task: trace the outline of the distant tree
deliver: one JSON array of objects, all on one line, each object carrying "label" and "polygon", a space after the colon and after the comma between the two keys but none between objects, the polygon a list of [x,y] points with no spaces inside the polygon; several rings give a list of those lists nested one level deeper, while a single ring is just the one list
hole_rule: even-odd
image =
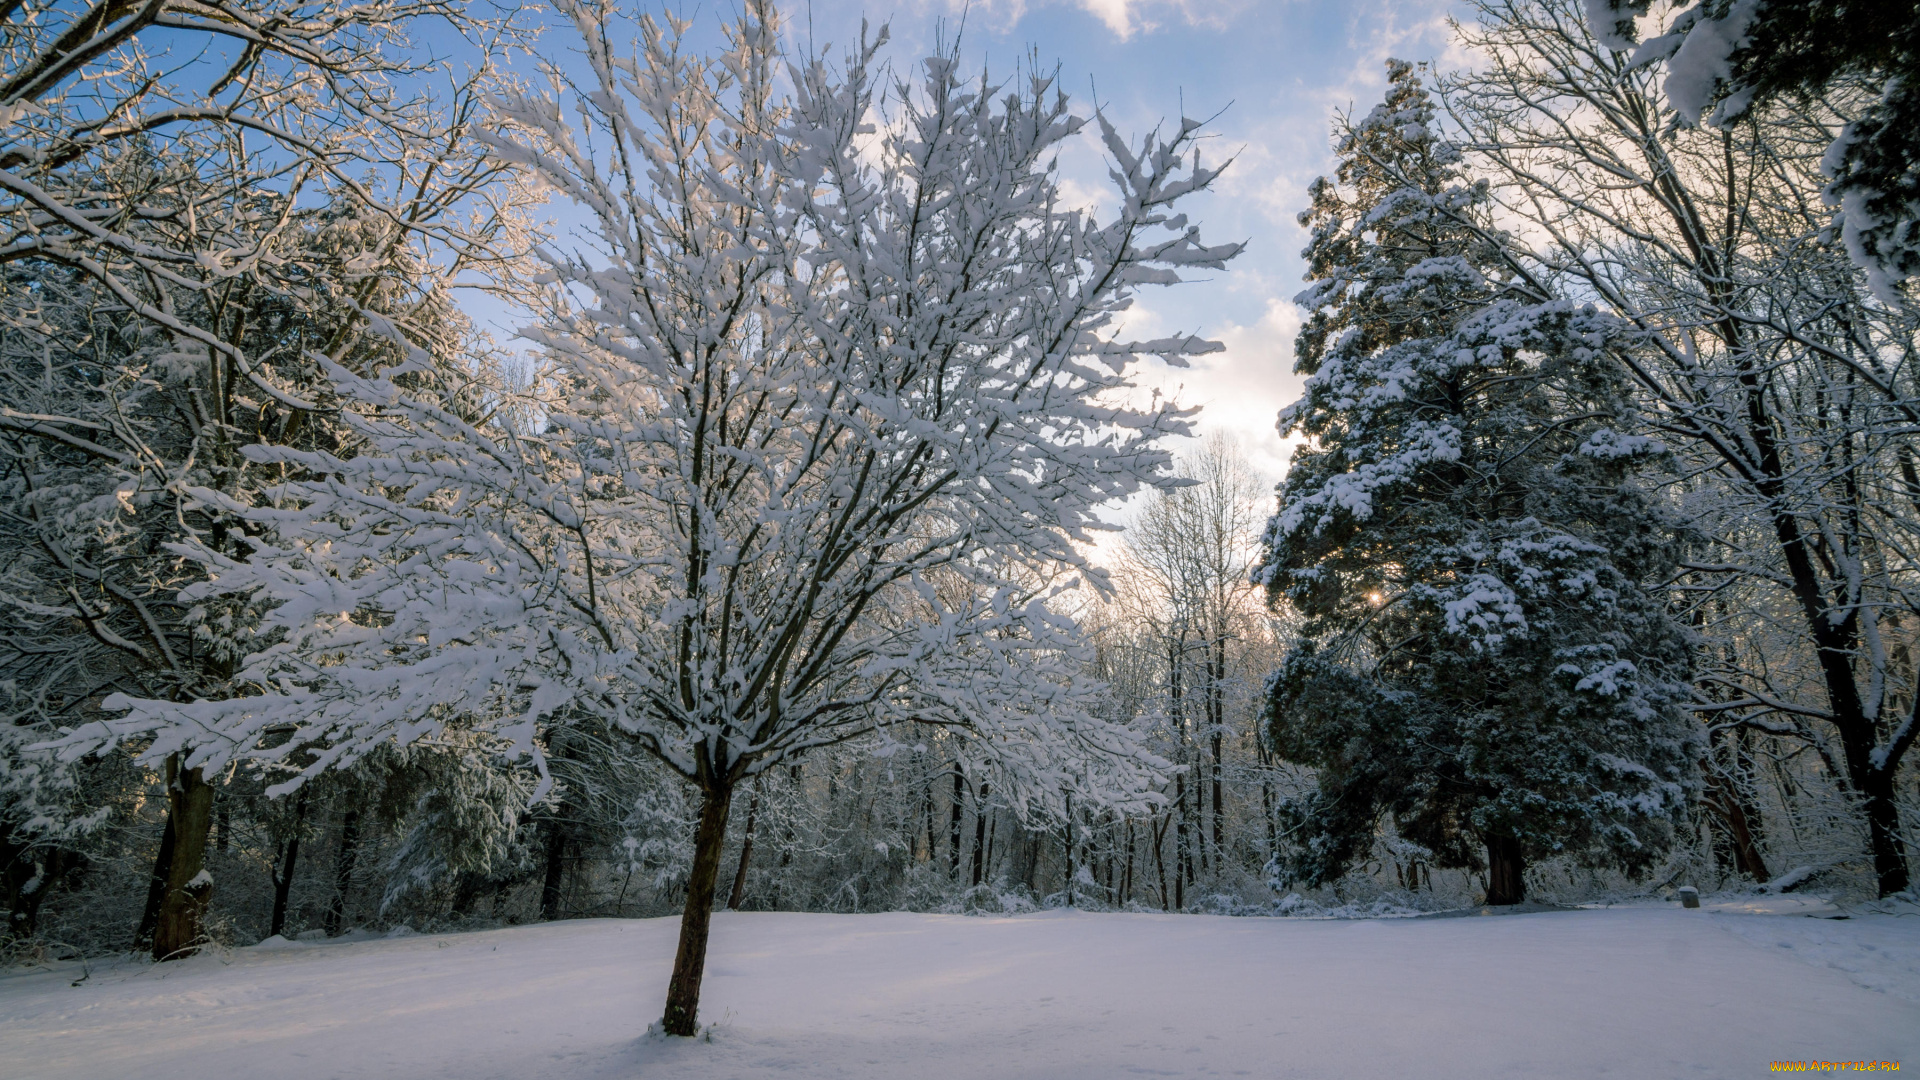
[{"label": "distant tree", "polygon": [[1243,665],[1257,654],[1263,667],[1273,662],[1263,647],[1270,641],[1256,586],[1248,578],[1257,554],[1265,491],[1239,447],[1227,437],[1215,436],[1179,461],[1177,472],[1188,485],[1152,493],[1127,535],[1123,565],[1127,581],[1126,612],[1137,632],[1151,637],[1159,680],[1156,702],[1165,715],[1169,756],[1193,768],[1174,783],[1176,892],[1183,896],[1196,860],[1202,868],[1227,859],[1226,748],[1242,734],[1229,719],[1230,702],[1246,703],[1259,679]]},{"label": "distant tree", "polygon": [[1643,870],[1669,846],[1685,806],[1696,752],[1684,713],[1689,646],[1654,588],[1672,571],[1675,545],[1640,475],[1660,456],[1660,444],[1639,434],[1623,374],[1607,355],[1620,329],[1615,321],[1550,295],[1514,260],[1486,219],[1486,188],[1463,178],[1458,151],[1438,134],[1433,105],[1413,65],[1391,61],[1387,100],[1359,122],[1340,125],[1337,180],[1317,180],[1301,223],[1310,229],[1308,322],[1297,342],[1297,370],[1309,377],[1304,396],[1282,413],[1282,429],[1303,435],[1269,527],[1259,577],[1305,619],[1298,640],[1269,684],[1268,735],[1278,755],[1318,769],[1318,790],[1285,807],[1296,840],[1293,875],[1312,884],[1334,879],[1370,848],[1383,814],[1444,866],[1488,868],[1488,903],[1521,902],[1527,862],[1552,856]]}]

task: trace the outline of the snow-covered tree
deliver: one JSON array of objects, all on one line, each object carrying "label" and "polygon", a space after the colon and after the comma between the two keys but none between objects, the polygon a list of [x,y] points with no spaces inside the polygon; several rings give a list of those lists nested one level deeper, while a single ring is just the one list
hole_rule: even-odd
[{"label": "snow-covered tree", "polygon": [[1296,348],[1306,394],[1281,414],[1282,432],[1301,434],[1257,576],[1304,617],[1299,639],[1270,684],[1269,737],[1280,756],[1317,768],[1319,790],[1287,807],[1298,853],[1291,872],[1312,884],[1334,878],[1370,847],[1383,815],[1443,866],[1487,866],[1489,904],[1519,903],[1528,860],[1558,857],[1641,870],[1671,844],[1693,774],[1692,731],[1683,714],[1689,651],[1658,590],[1677,554],[1656,501],[1639,479],[1662,448],[1639,431],[1624,373],[1609,355],[1621,334],[1617,321],[1549,294],[1516,261],[1488,220],[1486,187],[1467,180],[1415,67],[1394,61],[1386,100],[1363,119],[1339,126],[1337,179],[1313,185],[1308,290],[1297,300],[1311,315]]},{"label": "snow-covered tree", "polygon": [[1670,0],[1658,14],[1655,33],[1643,41],[1637,20],[1654,12],[1654,0],[1587,0],[1587,14],[1594,37],[1610,49],[1631,53],[1634,66],[1665,63],[1664,91],[1674,111],[1688,124],[1734,125],[1775,100],[1825,98],[1841,101],[1846,123],[1823,156],[1824,196],[1833,206],[1849,253],[1887,303],[1900,304],[1899,283],[1920,273],[1920,2],[1897,0]]},{"label": "snow-covered tree", "polygon": [[1702,650],[1698,710],[1717,729],[1784,739],[1821,764],[1821,786],[1838,780],[1859,837],[1846,845],[1871,853],[1871,875],[1882,895],[1903,891],[1911,880],[1901,818],[1903,761],[1920,731],[1920,685],[1911,662],[1913,626],[1920,617],[1920,466],[1912,437],[1920,417],[1920,355],[1913,347],[1920,311],[1876,299],[1870,278],[1830,238],[1830,214],[1813,197],[1833,131],[1847,119],[1822,102],[1784,95],[1756,104],[1745,120],[1719,128],[1685,125],[1662,90],[1668,60],[1635,66],[1631,55],[1606,49],[1588,32],[1586,9],[1571,0],[1486,3],[1463,34],[1484,64],[1450,79],[1448,97],[1474,161],[1529,249],[1529,261],[1569,294],[1584,295],[1635,330],[1621,358],[1633,373],[1644,414],[1680,458],[1701,549],[1687,559],[1688,585],[1716,647]]},{"label": "snow-covered tree", "polygon": [[586,217],[578,256],[543,248],[553,292],[529,335],[548,358],[528,397],[478,412],[433,381],[424,355],[370,374],[330,366],[360,453],[256,450],[290,474],[261,504],[200,493],[263,530],[244,559],[197,548],[217,579],[189,599],[246,594],[274,604],[239,676],[258,692],[226,700],[113,699],[128,715],[76,733],[73,746],[137,736],[201,769],[308,753],[303,776],[448,729],[489,732],[538,757],[543,725],[584,714],[695,786],[701,802],[665,1030],[692,1034],[728,815],[740,786],[813,750],[864,739],[885,754],[928,725],[964,736],[1015,806],[1045,806],[1070,789],[1113,806],[1145,805],[1162,764],[1128,731],[1092,718],[1076,627],[1048,602],[1078,581],[1104,586],[1075,546],[1099,526],[1097,507],[1167,478],[1161,437],[1188,431],[1181,409],[1125,405],[1126,369],[1144,355],[1180,360],[1218,347],[1193,337],[1138,343],[1114,337],[1112,322],[1138,288],[1223,264],[1238,247],[1207,247],[1172,205],[1214,177],[1193,152],[1197,123],[1131,147],[1103,122],[1120,208],[1107,224],[1063,202],[1051,158],[1084,125],[1044,75],[1009,86],[963,78],[951,55],[926,60],[922,79],[883,95],[868,42],[838,70],[816,56],[785,66],[772,7],[755,2],[712,58],[687,47],[684,21],[643,19],[634,53],[615,52],[603,8],[564,4],[584,46],[583,86],[555,68],[549,93],[505,89],[495,101],[494,151],[577,203]]},{"label": "snow-covered tree", "polygon": [[[378,2],[351,6],[269,0],[102,3],[26,3],[13,6],[0,27],[0,213],[6,236],[0,336],[6,393],[0,415],[6,478],[0,490],[0,656],[10,741],[32,743],[89,718],[112,689],[157,697],[224,697],[248,622],[243,604],[197,611],[176,602],[177,589],[205,575],[168,546],[188,538],[232,554],[244,525],[188,493],[200,487],[243,502],[280,467],[251,464],[241,449],[256,442],[335,447],[340,433],[311,394],[326,392],[314,355],[357,367],[393,346],[384,330],[399,329],[443,354],[463,323],[441,287],[473,255],[483,256],[502,214],[466,215],[468,197],[512,171],[504,162],[474,157],[463,134],[477,107],[472,81],[441,94],[433,60],[413,50],[407,34],[423,18],[459,31],[483,28],[451,4]],[[198,941],[209,886],[202,861],[215,796],[207,773],[172,762],[163,768],[173,809],[159,855],[155,955],[174,956]],[[46,784],[0,781],[0,819],[48,821],[47,815],[15,811]],[[9,779],[45,773],[9,768]]]}]

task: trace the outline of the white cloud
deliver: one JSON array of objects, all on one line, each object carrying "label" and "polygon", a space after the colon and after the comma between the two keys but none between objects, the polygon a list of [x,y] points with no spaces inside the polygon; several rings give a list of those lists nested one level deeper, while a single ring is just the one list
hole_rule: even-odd
[{"label": "white cloud", "polygon": [[1134,5],[1131,0],[1076,0],[1081,7],[1101,20],[1115,35],[1124,40],[1130,37],[1134,29],[1134,21],[1131,9]]}]

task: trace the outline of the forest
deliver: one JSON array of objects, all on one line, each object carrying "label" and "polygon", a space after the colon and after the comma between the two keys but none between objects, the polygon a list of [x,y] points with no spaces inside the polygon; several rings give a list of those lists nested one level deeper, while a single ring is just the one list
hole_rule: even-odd
[{"label": "forest", "polygon": [[[693,1035],[714,911],[1017,913],[1062,909],[1251,915],[1403,912],[1727,892],[1909,898],[1920,817],[1920,226],[1920,15],[1911,4],[1469,0],[1451,31],[1462,63],[1388,61],[1383,92],[1328,116],[1335,169],[1296,195],[1307,270],[1289,362],[1306,389],[1277,419],[1292,463],[1269,477],[1197,407],[1142,388],[1138,373],[1223,352],[1203,331],[1134,337],[1139,299],[1230,279],[1245,246],[1203,220],[1233,149],[1188,117],[1132,132],[1067,91],[1044,57],[1008,73],[894,51],[886,27],[819,49],[772,0],[697,14],[592,0],[516,10],[445,0],[15,0],[0,11],[0,965],[133,953],[164,962],[208,949],[604,917],[679,919],[663,1030]],[[1104,156],[1108,190],[1090,204],[1058,163],[1083,144]]]}]

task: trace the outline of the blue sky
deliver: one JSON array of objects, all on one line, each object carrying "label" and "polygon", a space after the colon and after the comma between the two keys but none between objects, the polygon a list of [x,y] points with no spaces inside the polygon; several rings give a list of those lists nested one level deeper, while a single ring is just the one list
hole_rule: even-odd
[{"label": "blue sky", "polygon": [[[1203,282],[1145,294],[1128,327],[1144,337],[1171,330],[1194,330],[1225,342],[1227,350],[1181,372],[1154,365],[1141,379],[1202,407],[1201,429],[1233,433],[1269,481],[1283,472],[1286,451],[1273,429],[1274,416],[1298,391],[1292,369],[1292,337],[1299,320],[1290,300],[1301,288],[1303,233],[1295,222],[1311,179],[1329,170],[1328,130],[1335,109],[1369,109],[1383,91],[1385,58],[1450,61],[1447,5],[1406,0],[1219,0],[897,0],[815,0],[785,5],[789,32],[803,49],[809,29],[816,45],[857,40],[861,17],[891,24],[893,42],[888,53],[896,67],[930,51],[939,32],[962,30],[962,50],[972,62],[1007,72],[1032,49],[1045,64],[1058,60],[1063,86],[1083,109],[1096,97],[1123,131],[1138,133],[1163,119],[1217,114],[1210,157],[1236,156],[1218,189],[1189,208],[1210,241],[1246,240],[1248,251],[1225,272]],[[1098,147],[1090,137],[1062,161],[1067,180],[1090,195],[1106,183]],[[699,18],[717,19],[717,9],[708,6]]]}]

